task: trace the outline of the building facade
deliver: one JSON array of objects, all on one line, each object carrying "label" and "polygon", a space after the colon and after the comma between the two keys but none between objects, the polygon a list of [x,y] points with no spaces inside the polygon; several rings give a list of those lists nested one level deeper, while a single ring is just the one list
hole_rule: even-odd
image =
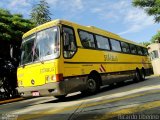
[{"label": "building facade", "polygon": [[148,46],[147,45],[148,50],[151,60],[152,65],[153,67],[153,71],[155,75],[160,75],[160,43],[154,43],[152,44]]}]

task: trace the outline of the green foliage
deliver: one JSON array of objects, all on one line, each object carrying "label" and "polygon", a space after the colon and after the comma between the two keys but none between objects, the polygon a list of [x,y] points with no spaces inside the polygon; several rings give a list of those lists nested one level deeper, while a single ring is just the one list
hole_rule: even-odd
[{"label": "green foliage", "polygon": [[[19,14],[12,14],[8,11],[0,8],[0,43],[1,47],[5,47],[3,49],[3,51],[0,51],[0,57],[10,56],[9,55],[9,53],[8,53],[4,55],[3,54],[4,51],[9,51],[9,46],[12,46],[16,48],[19,48],[21,43],[22,35],[29,30],[34,27],[33,23],[29,20],[25,19],[23,19],[23,16]],[[8,46],[6,47],[3,46]],[[5,45],[6,44],[8,45]]]},{"label": "green foliage", "polygon": [[146,47],[152,43],[148,42],[142,42],[139,44],[146,46]]},{"label": "green foliage", "polygon": [[160,31],[158,32],[157,33],[157,34],[152,37],[151,42],[154,43],[155,43],[157,39],[160,43]]},{"label": "green foliage", "polygon": [[23,16],[19,14],[15,14],[11,15],[9,11],[1,9],[0,10],[0,36],[3,36],[0,39],[3,40],[1,39],[6,40],[8,40],[12,42],[21,41],[23,33],[29,30],[33,27],[34,27],[32,22],[29,20],[23,19]]},{"label": "green foliage", "polygon": [[40,25],[49,21],[51,21],[51,16],[50,18],[51,13],[50,13],[48,4],[45,0],[41,0],[39,4],[38,4],[32,9],[31,14],[31,18],[32,22],[36,24],[37,26]]},{"label": "green foliage", "polygon": [[148,15],[154,16],[155,22],[158,22],[159,24],[160,20],[160,0],[133,0],[132,3],[134,6],[139,7],[144,9]]}]

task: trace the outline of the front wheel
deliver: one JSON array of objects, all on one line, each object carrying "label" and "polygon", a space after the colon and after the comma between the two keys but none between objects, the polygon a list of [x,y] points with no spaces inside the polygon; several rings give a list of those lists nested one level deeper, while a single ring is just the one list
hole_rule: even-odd
[{"label": "front wheel", "polygon": [[65,99],[66,95],[58,95],[53,97],[56,97],[54,98],[61,99]]},{"label": "front wheel", "polygon": [[141,76],[142,81],[145,80],[146,74],[145,76],[145,71],[143,70],[142,69]]},{"label": "front wheel", "polygon": [[84,90],[83,93],[88,94],[94,94],[98,92],[100,88],[99,82],[93,77],[92,76],[88,78],[86,84],[86,88],[87,88],[84,93]]}]

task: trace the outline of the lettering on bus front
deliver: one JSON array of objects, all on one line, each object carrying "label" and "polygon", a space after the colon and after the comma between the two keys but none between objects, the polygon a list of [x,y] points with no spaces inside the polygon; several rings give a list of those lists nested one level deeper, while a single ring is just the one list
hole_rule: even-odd
[{"label": "lettering on bus front", "polygon": [[106,54],[105,56],[104,54],[104,61],[118,61],[118,57],[114,55],[110,54]]},{"label": "lettering on bus front", "polygon": [[55,71],[54,70],[54,68],[42,68],[44,69],[40,69],[40,73],[51,72]]}]

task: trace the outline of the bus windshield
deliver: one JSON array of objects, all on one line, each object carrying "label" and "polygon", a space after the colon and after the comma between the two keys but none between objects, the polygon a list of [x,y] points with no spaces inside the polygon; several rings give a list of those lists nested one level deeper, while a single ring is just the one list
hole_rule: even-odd
[{"label": "bus windshield", "polygon": [[20,65],[28,64],[29,63],[39,61],[48,60],[53,59],[59,57],[60,52],[59,36],[58,27],[51,27],[53,28],[46,29],[29,36],[29,37],[23,39],[21,50],[21,56]]}]

